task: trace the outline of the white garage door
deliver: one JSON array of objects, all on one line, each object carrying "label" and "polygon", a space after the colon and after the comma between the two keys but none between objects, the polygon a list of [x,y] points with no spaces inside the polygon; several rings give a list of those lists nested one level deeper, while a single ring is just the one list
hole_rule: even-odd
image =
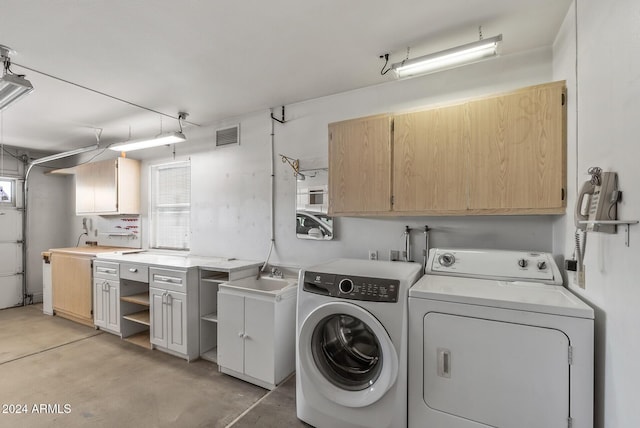
[{"label": "white garage door", "polygon": [[15,306],[22,303],[22,273],[23,269],[22,256],[22,235],[23,211],[19,208],[21,204],[21,182],[13,179],[0,177],[0,295],[0,309]]}]

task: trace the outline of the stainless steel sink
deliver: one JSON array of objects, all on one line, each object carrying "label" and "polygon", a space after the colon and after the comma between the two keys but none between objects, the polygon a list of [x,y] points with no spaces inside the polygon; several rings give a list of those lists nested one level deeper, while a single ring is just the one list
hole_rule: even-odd
[{"label": "stainless steel sink", "polygon": [[283,278],[261,277],[257,279],[254,277],[248,277],[243,279],[233,280],[222,285],[253,292],[264,293],[276,295],[287,290],[291,287],[295,287],[297,283],[297,280],[292,278]]}]

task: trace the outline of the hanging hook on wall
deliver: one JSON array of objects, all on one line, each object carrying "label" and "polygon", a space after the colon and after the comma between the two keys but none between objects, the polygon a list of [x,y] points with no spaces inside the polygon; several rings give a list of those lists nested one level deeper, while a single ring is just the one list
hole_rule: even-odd
[{"label": "hanging hook on wall", "polygon": [[272,112],[271,114],[272,121],[273,120],[274,120],[282,124],[286,123],[287,122],[285,119],[285,107],[283,104],[282,109],[282,111],[281,116],[282,114],[282,119],[279,119],[274,116]]},{"label": "hanging hook on wall", "polygon": [[294,159],[284,155],[280,154],[279,154],[283,163],[288,163],[294,171],[294,175],[298,181],[301,181],[305,179],[305,175],[299,171],[299,159]]}]

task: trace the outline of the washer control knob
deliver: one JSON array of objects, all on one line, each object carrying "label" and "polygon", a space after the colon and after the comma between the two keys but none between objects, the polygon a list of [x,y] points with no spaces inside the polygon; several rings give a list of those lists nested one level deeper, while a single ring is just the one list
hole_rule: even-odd
[{"label": "washer control knob", "polygon": [[449,267],[452,266],[455,262],[455,256],[450,253],[446,253],[439,256],[438,259],[439,264],[445,267]]},{"label": "washer control knob", "polygon": [[339,286],[338,286],[340,293],[344,294],[348,294],[352,292],[354,289],[354,285],[352,280],[348,278],[344,278],[339,282]]},{"label": "washer control knob", "polygon": [[518,265],[522,268],[526,268],[528,265],[528,260],[527,260],[523,258],[518,260]]},{"label": "washer control knob", "polygon": [[545,270],[547,267],[547,265],[545,261],[539,261],[537,264],[537,268],[540,270]]}]

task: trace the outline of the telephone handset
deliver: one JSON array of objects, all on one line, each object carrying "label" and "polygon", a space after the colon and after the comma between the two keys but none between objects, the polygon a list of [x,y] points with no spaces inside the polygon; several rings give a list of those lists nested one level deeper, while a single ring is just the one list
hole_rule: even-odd
[{"label": "telephone handset", "polygon": [[577,198],[575,212],[575,218],[576,228],[588,231],[611,233],[616,233],[616,226],[612,225],[592,223],[579,223],[585,221],[595,221],[616,220],[617,216],[617,203],[619,199],[620,193],[617,189],[617,174],[614,172],[602,172],[600,168],[595,167],[589,169],[592,179],[584,183]]}]

